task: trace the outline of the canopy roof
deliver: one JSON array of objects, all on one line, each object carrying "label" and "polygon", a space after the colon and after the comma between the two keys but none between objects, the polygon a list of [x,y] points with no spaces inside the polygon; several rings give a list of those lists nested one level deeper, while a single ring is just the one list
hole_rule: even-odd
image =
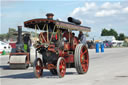
[{"label": "canopy roof", "polygon": [[31,28],[31,29],[35,29],[36,24],[39,28],[41,30],[46,30],[46,25],[44,29],[43,29],[44,25],[49,24],[47,25],[51,26],[52,30],[54,27],[55,26],[60,29],[62,30],[67,29],[71,30],[80,31],[90,32],[91,30],[91,28],[89,27],[77,25],[73,23],[60,21],[56,20],[52,20],[42,18],[38,19],[34,19],[30,20],[24,22],[24,27]]}]

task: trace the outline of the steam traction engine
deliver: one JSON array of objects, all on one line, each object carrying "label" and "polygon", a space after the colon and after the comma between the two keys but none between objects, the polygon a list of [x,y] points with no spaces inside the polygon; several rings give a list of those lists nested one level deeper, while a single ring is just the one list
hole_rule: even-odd
[{"label": "steam traction engine", "polygon": [[[60,78],[64,76],[66,72],[66,68],[76,68],[78,74],[82,74],[86,73],[88,69],[89,59],[88,50],[85,45],[81,44],[80,44],[78,39],[72,32],[73,30],[78,31],[83,31],[88,32],[90,31],[90,27],[80,26],[81,22],[80,21],[70,17],[68,19],[69,22],[65,22],[56,20],[53,20],[53,16],[55,16],[51,13],[50,13],[46,15],[47,17],[46,19],[42,18],[38,19],[27,20],[29,21],[24,22],[24,26],[28,28],[37,29],[35,30],[40,30],[43,32],[40,32],[39,37],[39,42],[38,40],[36,44],[35,42],[36,52],[36,58],[34,62],[34,73],[37,78],[41,77],[43,73],[43,69],[48,69],[54,75],[58,75]],[[40,53],[42,55],[42,59],[38,57],[38,53]]]},{"label": "steam traction engine", "polygon": [[[24,46],[24,44],[22,34],[22,27],[20,26],[18,26],[18,31],[17,35],[18,35],[17,39],[16,48],[12,48],[12,50],[9,56],[9,62],[8,62],[10,66],[10,68],[15,69],[25,69],[29,67],[30,61],[30,51],[26,50],[28,51],[25,51]],[[29,36],[28,32],[27,35]],[[28,41],[29,43],[29,40]]]}]

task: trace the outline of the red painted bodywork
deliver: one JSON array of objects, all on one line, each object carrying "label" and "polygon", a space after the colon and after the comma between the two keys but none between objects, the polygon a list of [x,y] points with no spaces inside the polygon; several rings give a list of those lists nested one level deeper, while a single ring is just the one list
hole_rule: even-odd
[{"label": "red painted bodywork", "polygon": [[9,46],[10,44],[12,48],[16,48],[16,43],[9,43]]}]

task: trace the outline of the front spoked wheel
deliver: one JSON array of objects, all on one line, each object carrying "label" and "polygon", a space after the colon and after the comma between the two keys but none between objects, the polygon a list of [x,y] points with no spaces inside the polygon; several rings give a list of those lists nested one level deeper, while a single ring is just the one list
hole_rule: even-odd
[{"label": "front spoked wheel", "polygon": [[37,58],[34,62],[34,66],[33,64],[34,67],[33,68],[35,77],[38,78],[40,78],[42,76],[43,72],[42,66],[43,68],[42,60],[39,58]]},{"label": "front spoked wheel", "polygon": [[66,63],[64,58],[63,57],[59,57],[58,61],[57,62],[57,73],[60,78],[64,77],[64,76],[66,72]]}]

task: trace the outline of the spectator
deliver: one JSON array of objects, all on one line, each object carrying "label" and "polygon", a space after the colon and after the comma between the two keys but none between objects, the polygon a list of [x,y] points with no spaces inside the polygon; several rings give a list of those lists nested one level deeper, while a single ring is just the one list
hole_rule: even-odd
[{"label": "spectator", "polygon": [[86,45],[86,36],[82,33],[84,32],[80,31],[78,36],[79,42],[85,45]]},{"label": "spectator", "polygon": [[30,36],[29,34],[25,34],[25,36],[23,38],[25,49],[27,52],[30,52],[31,41]]}]

